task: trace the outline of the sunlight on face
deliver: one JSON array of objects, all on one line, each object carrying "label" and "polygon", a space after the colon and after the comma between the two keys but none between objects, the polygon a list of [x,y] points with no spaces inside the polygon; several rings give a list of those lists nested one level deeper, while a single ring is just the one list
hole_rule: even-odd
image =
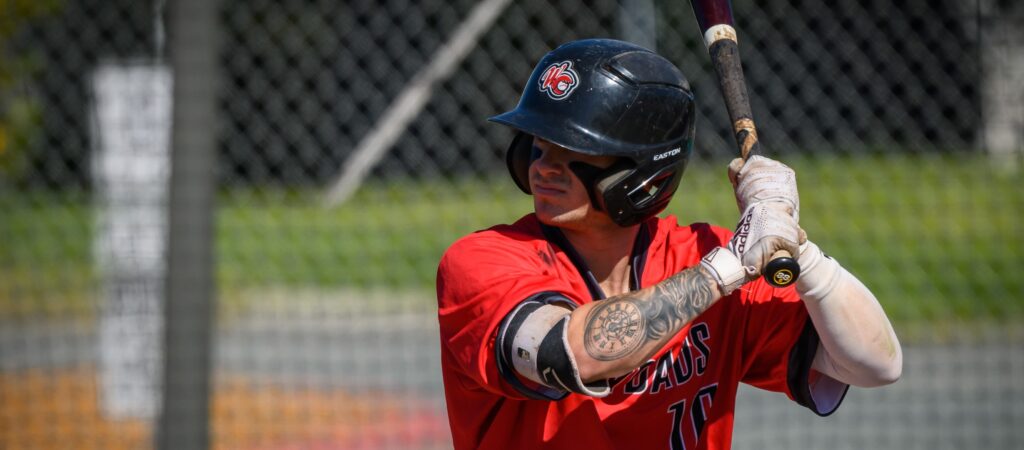
[{"label": "sunlight on face", "polygon": [[615,162],[616,157],[588,155],[569,150],[536,137],[533,143],[540,152],[540,156],[532,162],[529,168],[529,181],[534,200],[535,212],[542,223],[568,229],[578,229],[591,226],[605,226],[613,223],[607,214],[594,208],[585,187],[568,166],[572,162],[581,162],[602,168],[607,168]]}]

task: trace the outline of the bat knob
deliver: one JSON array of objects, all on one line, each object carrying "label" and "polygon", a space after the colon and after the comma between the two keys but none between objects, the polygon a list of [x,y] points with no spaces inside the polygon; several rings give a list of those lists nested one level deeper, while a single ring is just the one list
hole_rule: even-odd
[{"label": "bat knob", "polygon": [[771,285],[777,287],[786,287],[796,281],[800,273],[800,266],[794,258],[790,257],[778,257],[769,261],[765,266],[763,270],[763,275],[766,281]]}]

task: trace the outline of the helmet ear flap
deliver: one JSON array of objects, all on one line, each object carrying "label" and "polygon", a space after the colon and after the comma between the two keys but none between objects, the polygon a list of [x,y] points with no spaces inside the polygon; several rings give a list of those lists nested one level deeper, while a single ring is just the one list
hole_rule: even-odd
[{"label": "helmet ear flap", "polygon": [[531,194],[531,190],[529,184],[528,173],[529,167],[535,157],[533,155],[533,136],[522,132],[517,132],[510,145],[506,153],[506,162],[508,170],[516,185],[526,194]]},{"label": "helmet ear flap", "polygon": [[626,158],[618,158],[620,159],[607,168],[601,168],[581,162],[573,162],[568,165],[586,188],[592,204],[597,210],[607,212],[618,222],[616,217],[618,213],[610,209],[607,200],[606,191],[618,185],[620,181],[631,173],[636,164]]}]

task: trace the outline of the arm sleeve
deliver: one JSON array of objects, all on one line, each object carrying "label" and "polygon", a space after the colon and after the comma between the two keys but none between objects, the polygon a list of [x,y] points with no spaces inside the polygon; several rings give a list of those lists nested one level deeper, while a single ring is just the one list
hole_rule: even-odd
[{"label": "arm sleeve", "polygon": [[792,400],[821,416],[826,416],[838,409],[848,389],[848,385],[821,374],[811,368],[819,342],[818,335],[809,317],[805,307],[793,288],[776,289],[759,280],[748,284],[742,289],[741,302],[745,310],[744,351],[744,361],[746,369],[741,381],[766,390],[785,393]]},{"label": "arm sleeve", "polygon": [[491,232],[484,232],[456,242],[445,254],[439,266],[437,279],[438,307],[442,352],[442,363],[461,375],[460,379],[466,389],[483,389],[493,393],[518,399],[533,398],[508,381],[508,374],[502,375],[495,345],[498,330],[505,318],[521,303],[542,293],[558,296],[562,301],[579,305],[580,299],[572,297],[573,287],[557,276],[551,260],[539,256],[533,247],[490,236]]}]

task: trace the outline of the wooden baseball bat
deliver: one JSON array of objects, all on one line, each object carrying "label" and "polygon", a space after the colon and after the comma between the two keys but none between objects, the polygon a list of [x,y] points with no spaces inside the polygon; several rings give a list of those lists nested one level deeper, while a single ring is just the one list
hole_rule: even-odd
[{"label": "wooden baseball bat", "polygon": [[[752,114],[741,62],[730,0],[691,0],[691,5],[696,17],[716,73],[742,158],[746,160],[751,156],[761,153],[761,148]],[[785,287],[796,281],[800,271],[799,263],[785,250],[775,253],[763,269],[763,276],[768,283],[778,287]]]}]

